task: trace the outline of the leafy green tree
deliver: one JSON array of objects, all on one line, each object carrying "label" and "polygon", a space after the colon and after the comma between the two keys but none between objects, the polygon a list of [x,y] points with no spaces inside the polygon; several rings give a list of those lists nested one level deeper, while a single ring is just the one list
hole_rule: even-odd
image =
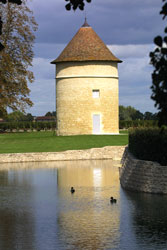
[{"label": "leafy green tree", "polygon": [[153,113],[147,111],[147,112],[144,113],[144,120],[156,120],[157,116],[157,114],[153,114]]},{"label": "leafy green tree", "polygon": [[47,116],[56,116],[56,111],[52,111],[54,112],[48,112],[44,115]]},{"label": "leafy green tree", "polygon": [[143,116],[143,112],[142,114],[139,110],[135,110],[137,111],[133,112],[131,116],[132,120],[143,120],[144,114]]},{"label": "leafy green tree", "polygon": [[125,121],[131,120],[130,114],[129,113],[127,107],[125,107],[121,105],[119,107],[119,119],[122,120],[127,120]]},{"label": "leafy green tree", "polygon": [[29,66],[32,66],[33,54],[33,50],[32,50],[35,37],[33,32],[37,29],[37,25],[34,19],[32,11],[28,8],[26,4],[27,0],[22,0],[22,5],[14,5],[8,2],[5,6],[0,2],[0,14],[4,20],[2,36],[1,37],[3,43],[5,47],[0,54],[0,113],[5,114],[8,106],[10,108],[13,110],[21,110],[23,113],[27,106],[32,106],[32,102],[28,96],[30,92],[28,86],[28,82],[32,83],[34,81],[34,77],[33,73],[29,70]]},{"label": "leafy green tree", "polygon": [[52,116],[52,113],[50,112],[48,112],[44,115],[47,116]]},{"label": "leafy green tree", "polygon": [[24,121],[25,119],[25,114],[19,111],[15,111],[10,113],[7,115],[7,121],[13,122],[18,121]]},{"label": "leafy green tree", "polygon": [[29,113],[25,115],[25,121],[33,121],[34,119],[34,118],[31,113]]},{"label": "leafy green tree", "polygon": [[143,120],[144,116],[143,113],[142,113],[138,110],[137,110],[133,107],[129,106],[125,107],[121,105],[119,107],[119,119],[122,120],[130,121],[133,120]]},{"label": "leafy green tree", "polygon": [[[155,102],[155,107],[157,107],[159,111],[157,116],[158,116],[158,126],[167,125],[167,27],[164,29],[165,35],[164,37],[160,36],[155,37],[154,42],[155,43],[157,47],[154,51],[150,53],[151,62],[152,66],[153,64],[154,70],[152,74],[152,87],[151,85],[152,93],[151,97]],[[163,15],[163,19],[165,19],[167,15],[167,0],[162,0],[164,3],[160,12],[161,15]]]}]

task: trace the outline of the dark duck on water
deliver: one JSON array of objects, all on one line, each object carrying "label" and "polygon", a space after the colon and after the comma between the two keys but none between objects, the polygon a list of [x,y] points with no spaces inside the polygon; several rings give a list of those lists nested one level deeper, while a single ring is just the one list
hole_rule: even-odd
[{"label": "dark duck on water", "polygon": [[116,203],[118,201],[112,197],[110,199],[111,204],[112,203]]},{"label": "dark duck on water", "polygon": [[75,191],[75,190],[72,186],[71,188],[71,193],[74,193]]}]

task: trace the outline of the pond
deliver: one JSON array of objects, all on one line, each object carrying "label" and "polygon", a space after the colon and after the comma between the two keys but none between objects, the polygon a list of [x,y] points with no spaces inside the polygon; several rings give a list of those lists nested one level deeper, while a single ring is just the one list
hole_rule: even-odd
[{"label": "pond", "polygon": [[[85,161],[75,161],[32,163],[0,164],[0,249],[5,250],[74,250],[78,250],[82,249],[89,250],[103,249],[136,250],[163,250],[167,249],[167,196],[162,196],[147,194],[142,194],[124,191],[120,186],[119,181],[118,162],[114,162],[110,160],[89,160]],[[118,200],[116,204],[111,204],[110,200],[111,195]],[[72,185],[75,189],[75,193],[71,194],[70,189]]]}]

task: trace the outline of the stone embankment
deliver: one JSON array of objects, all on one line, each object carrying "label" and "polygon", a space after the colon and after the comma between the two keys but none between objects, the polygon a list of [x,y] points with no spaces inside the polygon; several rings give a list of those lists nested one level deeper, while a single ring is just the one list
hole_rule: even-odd
[{"label": "stone embankment", "polygon": [[122,187],[128,190],[129,190],[152,193],[159,194],[167,194],[167,166],[162,166],[156,162],[147,161],[141,160],[136,159],[128,150],[128,148],[126,148],[122,159],[122,166],[120,169],[120,182]]},{"label": "stone embankment", "polygon": [[37,162],[52,161],[56,161],[77,160],[89,160],[102,159],[106,159],[121,160],[123,153],[125,149],[125,146],[105,146],[107,147],[99,148],[95,148],[83,150],[71,150],[60,152],[52,152],[32,153],[16,153],[4,154],[0,154],[0,163],[29,162]]}]

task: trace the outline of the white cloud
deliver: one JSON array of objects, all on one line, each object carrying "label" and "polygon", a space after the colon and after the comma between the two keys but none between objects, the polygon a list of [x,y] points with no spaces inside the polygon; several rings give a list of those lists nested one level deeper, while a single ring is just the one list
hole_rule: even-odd
[{"label": "white cloud", "polygon": [[149,53],[154,49],[154,45],[152,44],[129,44],[127,45],[107,45],[108,48],[118,57],[120,57],[120,59],[129,58],[138,58],[149,57]]}]

